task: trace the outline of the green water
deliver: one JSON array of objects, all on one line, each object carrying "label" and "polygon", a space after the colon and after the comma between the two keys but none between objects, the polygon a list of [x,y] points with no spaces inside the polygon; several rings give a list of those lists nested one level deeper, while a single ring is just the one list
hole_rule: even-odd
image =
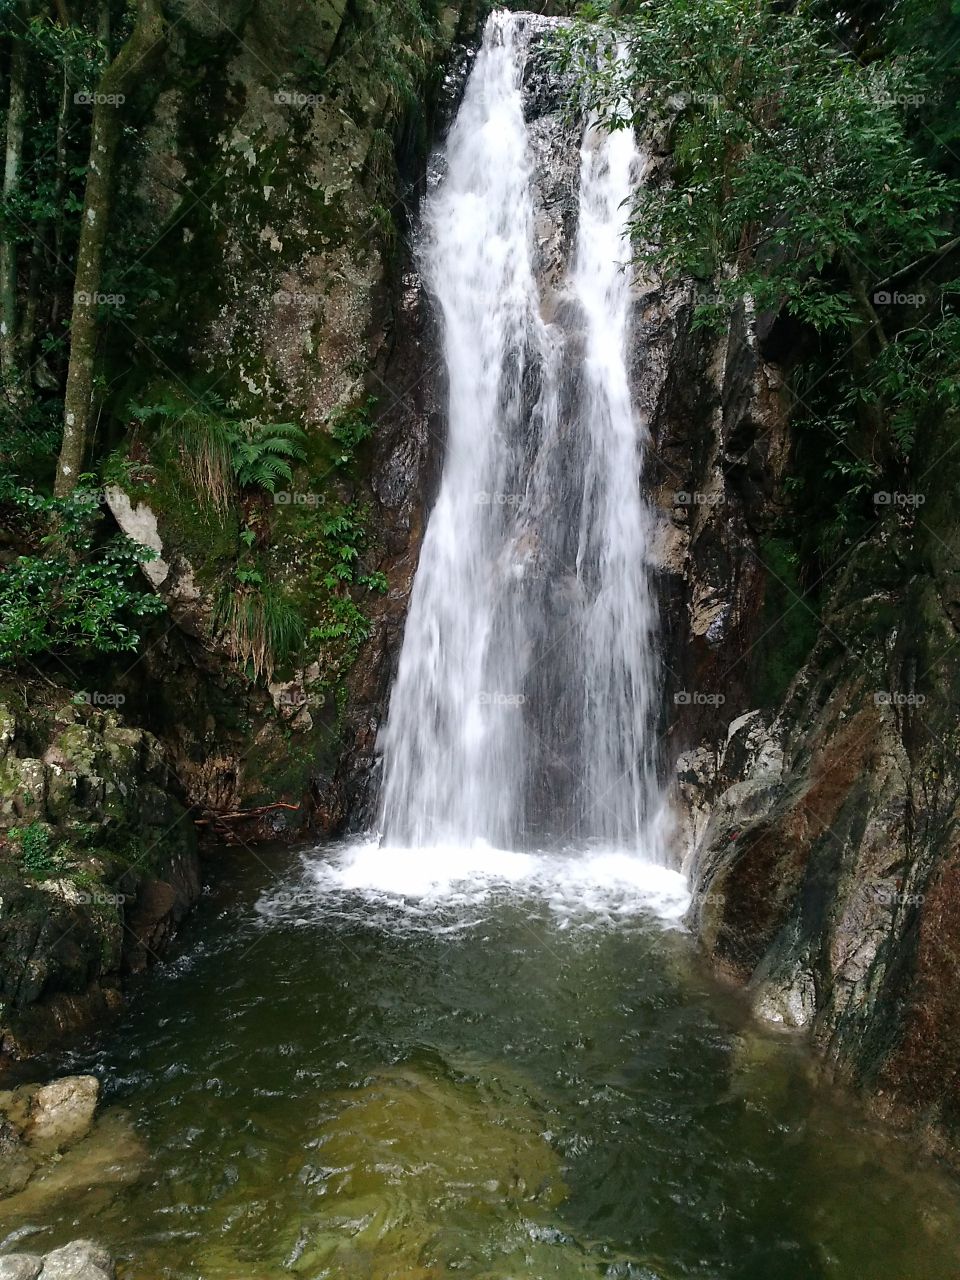
[{"label": "green water", "polygon": [[909,1145],[877,1134],[850,1101],[813,1083],[809,1063],[797,1041],[758,1030],[737,997],[711,982],[687,936],[645,915],[558,914],[545,896],[517,890],[410,914],[348,891],[270,918],[256,908],[262,894],[294,874],[299,860],[289,852],[254,861],[231,853],[169,963],[144,981],[121,1025],[95,1050],[53,1068],[95,1071],[105,1083],[105,1130],[63,1161],[60,1183],[0,1204],[2,1249],[45,1249],[80,1235],[96,1237],[117,1253],[124,1280],[257,1280],[281,1276],[424,1280],[525,1280],[529,1277],[746,1280],[954,1280],[960,1273],[960,1193],[951,1178],[911,1157]]}]

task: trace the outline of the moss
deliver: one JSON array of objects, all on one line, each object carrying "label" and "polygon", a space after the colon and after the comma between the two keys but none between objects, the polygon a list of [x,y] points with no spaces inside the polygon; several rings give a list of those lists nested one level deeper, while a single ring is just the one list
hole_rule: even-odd
[{"label": "moss", "polygon": [[288,728],[280,730],[270,747],[258,756],[256,784],[245,796],[245,803],[254,806],[282,799],[299,802],[311,776],[330,774],[336,765],[340,749],[339,728],[327,708],[312,712],[314,725],[307,733],[298,733]]},{"label": "moss", "polygon": [[760,630],[762,638],[758,646],[756,670],[755,701],[761,707],[779,707],[791,682],[804,663],[817,638],[819,628],[815,600],[807,598],[799,577],[799,561],[796,549],[787,538],[772,537],[760,544],[761,559],[768,568]]}]

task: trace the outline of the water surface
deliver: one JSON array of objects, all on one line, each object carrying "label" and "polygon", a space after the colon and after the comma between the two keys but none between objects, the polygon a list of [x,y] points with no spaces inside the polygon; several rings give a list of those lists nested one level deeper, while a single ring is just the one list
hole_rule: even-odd
[{"label": "water surface", "polygon": [[380,852],[368,848],[303,855],[230,853],[176,957],[148,978],[123,1022],[97,1053],[78,1055],[68,1067],[94,1070],[104,1080],[107,1115],[125,1107],[139,1141],[120,1150],[111,1173],[92,1162],[89,1188],[0,1204],[0,1235],[19,1248],[47,1248],[83,1233],[101,1240],[121,1256],[124,1280],[250,1280],[281,1276],[521,1280],[610,1277],[770,1280],[953,1280],[960,1272],[960,1200],[951,1178],[912,1159],[907,1144],[879,1135],[848,1100],[815,1084],[800,1042],[753,1026],[738,998],[711,981],[676,918],[685,898],[680,878],[599,852],[576,857],[498,854],[490,849]]}]

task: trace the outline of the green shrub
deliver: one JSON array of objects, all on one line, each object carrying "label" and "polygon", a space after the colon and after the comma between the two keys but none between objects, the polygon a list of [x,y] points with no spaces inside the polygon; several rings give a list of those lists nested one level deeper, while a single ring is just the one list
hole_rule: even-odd
[{"label": "green shrub", "polygon": [[336,466],[341,467],[350,465],[354,460],[357,449],[371,435],[373,428],[370,416],[376,405],[376,398],[371,396],[363,404],[345,409],[335,415],[329,424],[329,434],[340,448],[334,460]]},{"label": "green shrub", "polygon": [[34,511],[55,522],[55,531],[41,538],[42,554],[21,556],[0,573],[0,664],[13,665],[41,654],[102,653],[135,650],[141,638],[134,622],[162,612],[165,606],[153,593],[139,589],[140,565],[154,558],[153,552],[119,533],[98,544],[93,535],[102,515],[94,497],[80,489],[68,499],[49,499],[25,489],[15,489],[4,496],[25,511]]},{"label": "green shrub", "polygon": [[40,822],[36,821],[23,828],[13,828],[8,835],[19,845],[21,868],[24,874],[39,879],[46,878],[62,870],[64,862],[63,852],[53,847],[49,829]]}]

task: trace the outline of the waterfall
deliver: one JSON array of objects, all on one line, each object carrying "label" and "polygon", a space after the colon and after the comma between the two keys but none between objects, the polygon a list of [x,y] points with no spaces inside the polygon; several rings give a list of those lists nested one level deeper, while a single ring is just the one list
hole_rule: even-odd
[{"label": "waterfall", "polygon": [[442,178],[425,202],[420,253],[423,276],[440,316],[448,387],[447,442],[439,491],[426,530],[381,746],[383,759],[380,826],[385,844],[412,847],[487,844],[513,850],[598,845],[661,860],[656,762],[655,610],[647,578],[652,521],[640,485],[644,431],[631,403],[628,368],[632,306],[635,292],[624,203],[642,176],[643,160],[630,130],[607,135],[588,122],[581,145],[578,226],[570,266],[549,306],[538,260],[536,192],[522,82],[530,19],[501,12],[493,14],[446,145]]}]

